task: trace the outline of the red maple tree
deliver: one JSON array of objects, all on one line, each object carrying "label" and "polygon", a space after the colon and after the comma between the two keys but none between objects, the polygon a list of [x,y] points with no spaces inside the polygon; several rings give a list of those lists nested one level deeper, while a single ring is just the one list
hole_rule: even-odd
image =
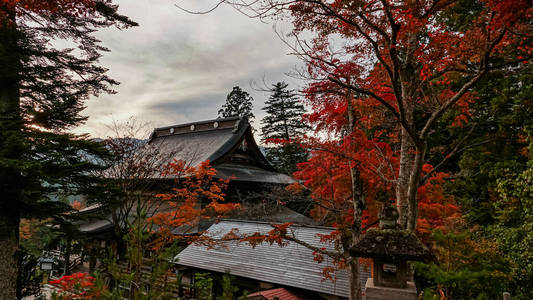
[{"label": "red maple tree", "polygon": [[[298,1],[269,0],[257,2],[230,2],[234,7],[250,16],[266,18],[283,15],[293,22],[292,42],[287,43],[305,63],[305,68],[297,72],[310,83],[305,89],[306,99],[313,110],[306,118],[315,125],[320,137],[301,142],[313,150],[311,161],[300,165],[302,171],[295,173],[313,193],[319,215],[329,214],[340,233],[338,239],[349,247],[363,231],[365,223],[372,223],[377,190],[392,196],[400,212],[400,225],[411,232],[417,229],[423,232],[432,228],[444,226],[448,219],[457,216],[458,208],[452,199],[443,196],[441,187],[445,174],[437,172],[440,166],[467,147],[469,131],[468,125],[469,107],[477,99],[473,89],[478,82],[495,71],[520,69],[533,58],[533,27],[530,21],[533,13],[532,2],[524,0],[481,0],[470,3],[474,8],[462,10],[461,1],[447,0],[412,1],[408,0],[344,1],[302,0]],[[464,135],[458,144],[438,149],[430,148],[429,139],[448,126],[464,127]],[[357,274],[353,274],[350,299],[360,299],[361,291],[357,280]],[[429,164],[433,154],[444,157],[441,162]],[[458,25],[453,18],[458,16],[463,19]],[[356,260],[346,257],[354,263],[350,268],[356,269]]]},{"label": "red maple tree", "polygon": [[[358,128],[368,127],[372,123],[388,130],[369,131],[373,138],[377,134],[390,134],[393,138],[387,141],[392,147],[395,142],[399,144],[398,153],[399,167],[393,179],[401,224],[410,231],[416,228],[418,214],[418,190],[437,169],[431,170],[422,175],[429,154],[428,138],[435,133],[435,124],[449,111],[455,112],[456,117],[451,125],[464,126],[468,116],[469,104],[476,100],[471,88],[483,77],[495,70],[503,68],[519,68],[532,57],[531,25],[528,21],[532,12],[529,1],[482,1],[478,3],[479,10],[472,18],[470,26],[463,30],[455,28],[446,21],[447,14],[452,14],[459,2],[454,1],[363,1],[357,4],[343,1],[328,3],[320,1],[298,1],[290,7],[294,22],[298,53],[306,60],[307,68],[305,75],[316,82],[310,84],[306,92],[313,95],[308,98],[319,116],[312,116],[323,126],[342,125],[343,116],[335,112],[346,111],[350,101],[332,101],[328,94],[352,95],[364,104],[353,109],[364,113],[354,126]],[[306,30],[316,32],[317,36],[308,44],[300,41],[297,34]],[[344,44],[335,50],[335,36],[341,38]],[[349,121],[345,113],[344,122]],[[365,114],[373,109],[375,113]]]}]

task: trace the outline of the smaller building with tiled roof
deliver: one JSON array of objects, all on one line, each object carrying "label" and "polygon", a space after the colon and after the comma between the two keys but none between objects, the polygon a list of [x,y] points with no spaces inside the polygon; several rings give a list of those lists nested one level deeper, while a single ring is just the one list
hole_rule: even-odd
[{"label": "smaller building with tiled roof", "polygon": [[[191,244],[175,257],[177,266],[184,272],[203,272],[228,273],[247,281],[251,292],[260,291],[261,287],[267,286],[293,289],[305,295],[311,295],[311,299],[341,299],[348,298],[349,292],[349,282],[347,270],[337,270],[333,275],[334,281],[325,279],[323,275],[323,268],[333,266],[331,259],[325,257],[323,262],[317,263],[314,259],[313,251],[299,244],[287,241],[287,245],[282,247],[277,244],[264,243],[252,247],[246,243],[241,243],[237,241],[225,241],[210,250],[206,246]],[[270,223],[234,220],[223,220],[207,229],[207,233],[215,240],[222,238],[225,234],[235,229],[242,234],[252,234],[258,232],[264,235],[273,229]],[[301,240],[311,245],[333,251],[334,245],[320,242],[319,234],[330,234],[334,229],[329,227],[309,226],[291,226],[291,231],[297,239]],[[361,265],[360,273],[361,284],[363,287],[370,276],[370,269]],[[256,282],[255,291],[253,286],[249,282]]]},{"label": "smaller building with tiled roof", "polygon": [[252,300],[308,300],[308,298],[297,294],[296,293],[285,288],[278,288],[274,289],[264,290],[247,295],[247,299]]}]

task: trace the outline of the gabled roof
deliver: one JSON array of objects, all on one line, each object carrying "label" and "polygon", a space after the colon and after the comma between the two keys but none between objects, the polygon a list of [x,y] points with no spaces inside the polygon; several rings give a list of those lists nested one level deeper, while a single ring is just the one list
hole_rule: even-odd
[{"label": "gabled roof", "polygon": [[[314,259],[313,251],[301,245],[291,242],[286,246],[280,247],[276,244],[272,245],[265,243],[252,247],[248,244],[235,241],[229,241],[213,249],[208,249],[203,246],[192,244],[176,256],[177,264],[179,265],[223,273],[229,271],[230,274],[265,282],[344,297],[348,297],[349,291],[349,282],[346,270],[337,270],[334,275],[337,281],[324,280],[322,271],[325,266],[332,266],[331,259],[325,257],[323,262],[319,264]],[[219,238],[234,228],[238,229],[240,233],[251,234],[255,232],[266,233],[273,229],[268,223],[230,220],[224,220],[211,226],[208,230],[209,234],[215,238]],[[315,246],[333,250],[333,245],[321,243],[317,234],[330,234],[334,228],[307,226],[290,226],[294,231],[294,235],[299,239]],[[362,266],[361,271],[361,282],[363,287],[370,274]]]},{"label": "gabled roof", "polygon": [[[251,126],[247,118],[239,117],[224,118],[157,128],[156,128],[150,137],[149,143],[160,147],[165,153],[165,149],[173,155],[170,159],[182,160],[195,167],[207,159],[217,171],[217,176],[221,178],[228,178],[232,175],[236,180],[271,183],[279,183],[286,184],[295,182],[292,178],[284,174],[277,173],[261,152],[254,139]],[[253,163],[236,163],[228,159],[237,149],[241,149],[245,144],[246,154],[253,159]]]},{"label": "gabled roof", "polygon": [[231,150],[241,139],[249,126],[248,121],[241,122],[241,119],[237,117],[220,119],[169,126],[168,127],[156,128],[150,137],[149,143],[153,144],[157,144],[174,152],[174,159],[183,160],[195,167],[202,162],[208,160],[213,164],[225,154]]}]

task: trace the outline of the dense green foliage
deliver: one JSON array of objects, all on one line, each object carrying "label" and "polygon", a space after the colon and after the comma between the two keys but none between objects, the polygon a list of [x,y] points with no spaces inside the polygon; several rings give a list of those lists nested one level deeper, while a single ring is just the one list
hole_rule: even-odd
[{"label": "dense green foliage", "polygon": [[[232,300],[236,299],[241,300],[246,299],[248,294],[246,291],[239,293],[239,288],[235,284],[235,276],[231,275],[227,272],[223,274],[207,273],[194,273],[195,280],[194,287],[196,290],[196,298],[204,300]],[[240,296],[236,295],[240,294]]]},{"label": "dense green foliage", "polygon": [[509,291],[514,299],[529,299],[533,291],[532,279],[533,243],[533,231],[532,198],[533,176],[531,155],[533,127],[533,77],[528,67],[520,70],[511,68],[507,72],[494,74],[492,78],[483,81],[476,87],[477,99],[471,104],[468,122],[462,127],[450,127],[442,136],[432,139],[435,144],[448,142],[451,146],[467,138],[462,146],[465,150],[448,161],[442,168],[453,176],[445,186],[446,192],[455,198],[462,208],[466,223],[445,234],[435,234],[436,251],[440,256],[440,265],[418,265],[417,270],[420,282],[426,290],[426,297],[430,299],[441,291],[448,297],[455,299],[493,299],[501,296],[502,291]]},{"label": "dense green foliage", "polygon": [[495,240],[499,243],[504,255],[511,263],[512,268],[509,273],[512,277],[510,289],[518,299],[526,299],[533,294],[533,283],[531,279],[533,278],[533,160],[531,160],[526,170],[522,171],[512,171],[498,180],[497,190],[500,197],[496,204],[496,214],[498,222],[492,225],[487,227],[487,236]]},{"label": "dense green foliage", "polygon": [[306,161],[308,157],[308,152],[298,144],[297,139],[303,137],[306,132],[310,129],[308,125],[302,121],[302,117],[305,112],[305,108],[298,98],[295,91],[288,89],[288,84],[281,82],[277,82],[270,91],[272,93],[262,109],[268,114],[261,120],[262,141],[269,145],[266,149],[266,158],[280,171],[291,175],[296,169],[296,165],[301,162]]},{"label": "dense green foliage", "polygon": [[416,264],[415,272],[418,283],[418,287],[424,291],[424,299],[441,299],[438,295],[443,294],[448,299],[497,299],[503,291],[507,290],[510,277],[509,273],[510,269],[509,262],[498,248],[496,243],[474,236],[472,232],[464,231],[465,232],[449,233],[435,232],[432,237],[434,241],[434,251],[439,260],[439,264]]},{"label": "dense green foliage", "polygon": [[[20,218],[49,218],[61,224],[69,222],[63,213],[70,210],[70,205],[57,200],[63,194],[75,195],[91,193],[94,180],[89,174],[91,170],[100,167],[87,158],[104,155],[105,151],[100,145],[88,140],[87,136],[70,134],[68,130],[83,123],[87,118],[80,114],[84,107],[84,102],[92,95],[96,96],[102,93],[113,93],[112,86],[118,83],[107,76],[105,68],[99,65],[99,58],[106,49],[92,34],[99,29],[114,26],[124,28],[137,24],[117,13],[117,7],[109,1],[77,1],[77,5],[70,5],[66,0],[60,4],[55,1],[0,1],[0,94],[0,189],[2,193],[0,204],[0,249],[4,250],[0,255],[3,276],[0,285],[7,288],[0,289],[0,298],[14,298],[17,252]],[[65,42],[73,48],[64,47]]]}]

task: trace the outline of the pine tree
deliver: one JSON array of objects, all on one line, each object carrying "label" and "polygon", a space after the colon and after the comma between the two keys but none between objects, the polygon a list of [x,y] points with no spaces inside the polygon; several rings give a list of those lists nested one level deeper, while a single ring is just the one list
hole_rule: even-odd
[{"label": "pine tree", "polygon": [[267,148],[267,157],[274,165],[278,170],[291,175],[296,169],[296,164],[305,161],[308,156],[307,151],[300,147],[295,140],[303,136],[309,128],[306,124],[302,122],[302,116],[305,112],[305,108],[299,101],[294,90],[289,90],[287,84],[283,82],[279,82],[272,86],[270,98],[265,102],[266,106],[262,109],[268,114],[261,120],[262,126],[262,142],[269,144],[278,144]]},{"label": "pine tree", "polygon": [[[19,226],[21,218],[50,218],[62,223],[66,216],[63,212],[71,207],[57,200],[61,194],[85,194],[93,181],[88,175],[90,170],[98,167],[86,157],[104,154],[103,148],[95,143],[88,141],[87,137],[71,134],[68,130],[84,122],[87,118],[80,115],[89,96],[104,92],[113,93],[111,86],[118,83],[104,73],[108,70],[97,64],[102,52],[107,51],[92,34],[98,29],[113,26],[122,28],[137,25],[126,17],[119,15],[116,6],[109,0],[50,0],[44,1],[21,0],[17,1],[0,1],[0,188],[2,195],[0,204],[0,299],[17,299],[17,259],[19,247]],[[66,41],[77,48],[56,48],[53,43],[58,40]]]},{"label": "pine tree", "polygon": [[232,90],[227,96],[226,101],[218,112],[219,117],[225,118],[238,116],[243,117],[247,117],[250,121],[255,118],[252,112],[253,105],[252,103],[253,99],[246,91],[242,90],[239,86],[235,86]]}]

